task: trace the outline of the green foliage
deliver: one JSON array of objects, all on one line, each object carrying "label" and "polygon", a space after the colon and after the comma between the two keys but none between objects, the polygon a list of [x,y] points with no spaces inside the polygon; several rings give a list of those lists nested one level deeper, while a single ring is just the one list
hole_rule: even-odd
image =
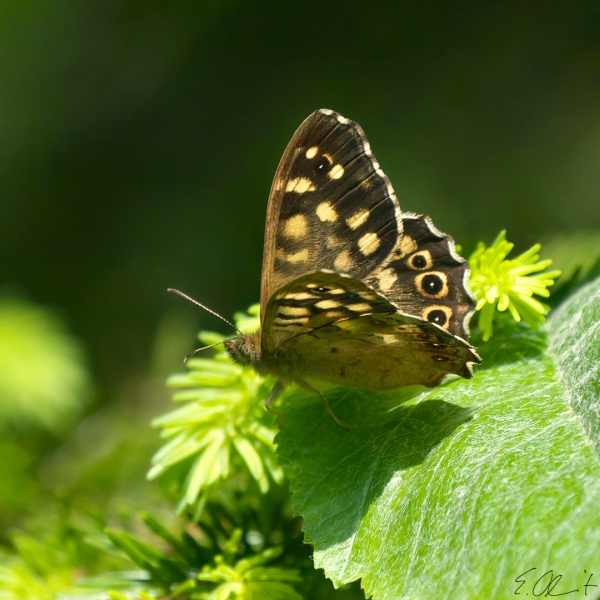
[{"label": "green foliage", "polygon": [[515,245],[506,240],[503,230],[488,249],[481,241],[469,259],[471,269],[470,286],[477,299],[476,311],[480,311],[478,324],[483,333],[484,342],[489,340],[493,333],[493,322],[496,311],[503,312],[508,310],[515,321],[520,322],[522,318],[535,329],[544,322],[549,307],[536,300],[533,295],[549,298],[548,287],[554,285],[554,280],[562,273],[558,270],[541,273],[553,262],[549,259],[539,262],[539,253],[541,246],[537,244],[514,259],[505,259]]},{"label": "green foliage", "polygon": [[492,342],[480,346],[484,361],[472,380],[461,380],[411,397],[404,392],[375,393],[334,387],[325,392],[332,409],[352,430],[347,434],[324,413],[319,399],[300,391],[291,394],[284,405],[285,426],[277,437],[281,459],[293,470],[291,491],[296,513],[303,517],[306,541],[314,545],[314,564],[338,585],[360,578],[367,593],[375,598],[495,598],[512,596],[518,584],[514,580],[527,569],[536,568],[536,578],[530,572],[522,592],[532,593],[532,585],[546,570],[563,576],[554,594],[582,587],[590,573],[600,574],[600,463],[596,449],[600,441],[598,359],[600,339],[600,279],[576,293],[551,316],[544,331],[536,332],[509,320],[501,321]]},{"label": "green foliage", "polygon": [[68,330],[63,320],[56,312],[4,291],[0,295],[0,539],[6,539],[6,533],[2,532],[4,526],[15,525],[16,516],[32,509],[47,491],[39,476],[39,455],[53,445],[52,440],[65,438],[89,398],[90,386],[87,370],[79,343]]},{"label": "green foliage", "polygon": [[64,431],[81,407],[87,395],[89,386],[87,370],[84,365],[79,345],[66,329],[64,323],[54,312],[23,299],[4,296],[0,298],[0,396],[0,427],[31,425],[41,426],[55,432]]},{"label": "green foliage", "polygon": [[[275,436],[274,417],[263,409],[271,385],[251,371],[234,364],[224,351],[212,358],[192,358],[187,361],[188,373],[171,376],[168,381],[169,386],[185,390],[175,394],[174,401],[185,403],[183,407],[155,420],[152,425],[163,428],[162,437],[170,440],[154,456],[149,478],[154,479],[175,465],[191,458],[193,462],[186,477],[179,511],[195,504],[198,517],[213,486],[245,469],[255,481],[261,493],[265,494],[270,489],[270,479],[279,484],[283,482],[283,473],[277,462],[273,441]],[[249,308],[249,314],[237,313],[235,317],[238,328],[244,331],[252,331],[258,328],[257,306]],[[199,337],[204,344],[214,344],[225,339],[217,334],[203,331]],[[234,452],[238,460],[231,458]]]},{"label": "green foliage", "polygon": [[126,572],[120,582],[121,592],[115,592],[113,583],[113,599],[127,598],[139,593],[141,586],[153,594],[166,594],[173,598],[190,598],[196,600],[247,600],[252,598],[268,600],[300,600],[301,596],[289,584],[301,581],[297,570],[276,566],[266,566],[281,556],[282,547],[274,547],[240,558],[240,550],[248,552],[242,543],[243,530],[235,528],[230,536],[220,543],[216,542],[216,531],[206,528],[196,528],[196,534],[200,541],[184,530],[180,536],[173,535],[157,521],[148,515],[143,515],[144,522],[163,543],[163,549],[142,540],[137,536],[124,531],[107,530],[107,534],[114,545],[127,555],[131,561],[141,568],[134,579]]},{"label": "green foliage", "polygon": [[55,518],[46,515],[46,528],[37,527],[31,532],[15,531],[11,537],[14,552],[10,554],[0,552],[0,600],[53,600],[68,590],[84,591],[85,587],[76,585],[76,580],[85,572],[101,571],[123,566],[124,560],[107,552],[107,547],[99,537],[96,524],[87,519],[79,519],[78,524],[64,513]]},{"label": "green foliage", "polygon": [[556,310],[552,316],[549,329],[550,351],[554,358],[558,378],[563,387],[568,404],[582,428],[588,441],[600,457],[600,368],[598,351],[600,338],[600,277],[584,287]]},{"label": "green foliage", "polygon": [[279,567],[269,567],[265,565],[280,556],[283,548],[270,548],[253,557],[233,562],[233,557],[241,539],[242,531],[238,529],[234,533],[224,554],[215,557],[215,567],[205,566],[198,576],[199,581],[218,583],[217,587],[211,591],[199,597],[209,600],[232,600],[236,599],[245,600],[257,599],[272,600],[301,600],[301,596],[288,583],[297,583],[301,581],[297,570]]},{"label": "green foliage", "polygon": [[[272,546],[262,550],[254,550],[251,543],[242,543],[243,530],[233,527],[231,535],[224,535],[222,529],[205,524],[193,528],[193,535],[183,528],[176,534],[150,515],[142,514],[141,518],[148,532],[136,532],[107,528],[103,536],[87,522],[84,527],[65,517],[58,520],[54,531],[37,536],[20,532],[13,535],[14,554],[7,556],[0,567],[0,600],[64,600],[68,599],[96,600],[110,591],[111,598],[187,598],[197,600],[261,598],[267,600],[297,600],[301,598],[291,585],[301,581],[298,570],[268,563],[278,562],[283,551],[283,546]],[[252,535],[246,534],[245,539],[252,541]]]}]

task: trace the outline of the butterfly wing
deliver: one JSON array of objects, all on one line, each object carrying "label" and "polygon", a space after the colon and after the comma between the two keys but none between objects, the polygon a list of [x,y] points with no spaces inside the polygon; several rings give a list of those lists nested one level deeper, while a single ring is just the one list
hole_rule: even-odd
[{"label": "butterfly wing", "polygon": [[263,358],[266,370],[285,380],[299,381],[310,378],[371,389],[391,389],[414,384],[433,386],[450,373],[468,378],[472,376],[472,364],[480,362],[478,355],[468,343],[429,321],[402,313],[390,302],[367,285],[357,280],[331,272],[318,272],[303,276],[289,283],[276,293],[268,307],[263,327]]},{"label": "butterfly wing", "polygon": [[368,141],[359,125],[330,110],[322,109],[311,114],[300,126],[287,146],[275,175],[268,202],[261,288],[261,316],[264,323],[268,303],[274,292],[290,281],[318,270],[327,269],[363,279],[387,258],[402,235],[402,223],[399,205],[389,181],[372,155]]},{"label": "butterfly wing", "polygon": [[347,276],[327,271],[322,271],[305,275],[288,283],[275,293],[268,305],[262,329],[262,345],[263,357],[275,356],[284,343],[292,338],[309,334],[322,327],[362,315],[374,313],[389,313],[397,311],[386,299],[363,283]]},{"label": "butterfly wing", "polygon": [[383,294],[403,312],[433,322],[451,333],[464,339],[469,337],[468,323],[475,307],[475,301],[468,288],[469,267],[467,261],[456,253],[453,239],[448,235],[438,230],[427,216],[404,213],[402,217],[404,234],[396,247],[387,260],[368,276],[367,281],[372,287]]}]

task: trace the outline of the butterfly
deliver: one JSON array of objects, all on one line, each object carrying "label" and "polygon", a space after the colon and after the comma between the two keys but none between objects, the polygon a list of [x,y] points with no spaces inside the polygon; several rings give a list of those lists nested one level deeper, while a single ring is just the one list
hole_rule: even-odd
[{"label": "butterfly", "polygon": [[306,381],[323,381],[382,391],[412,385],[435,386],[451,375],[471,378],[473,364],[482,362],[474,347],[468,343],[468,322],[476,304],[468,289],[468,263],[456,253],[453,238],[439,231],[427,216],[402,212],[391,185],[380,167],[360,126],[332,110],[322,109],[311,114],[296,131],[286,149],[275,174],[268,202],[261,285],[261,329],[224,342],[232,360],[242,365],[252,365],[259,374],[278,378],[266,403],[268,409],[288,384],[295,383],[322,396],[327,411],[336,419],[323,396]]}]

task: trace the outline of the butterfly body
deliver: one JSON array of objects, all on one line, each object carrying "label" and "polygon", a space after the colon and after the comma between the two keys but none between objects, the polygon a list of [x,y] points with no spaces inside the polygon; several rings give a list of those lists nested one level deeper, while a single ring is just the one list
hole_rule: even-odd
[{"label": "butterfly body", "polygon": [[468,321],[475,304],[467,286],[468,264],[455,253],[453,239],[436,229],[428,217],[402,212],[389,181],[380,168],[359,125],[325,108],[310,115],[295,133],[285,151],[275,175],[268,203],[261,289],[261,329],[254,334],[233,339],[225,344],[235,362],[252,365],[258,373],[279,378],[268,402],[272,402],[285,385],[293,381],[312,390],[306,378],[377,390],[391,389],[417,384],[434,387],[449,375],[472,377],[472,365],[481,360],[468,341]]}]

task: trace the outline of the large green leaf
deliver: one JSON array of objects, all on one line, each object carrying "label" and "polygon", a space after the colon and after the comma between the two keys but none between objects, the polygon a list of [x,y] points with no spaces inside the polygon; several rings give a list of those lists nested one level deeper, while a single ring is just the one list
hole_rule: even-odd
[{"label": "large green leaf", "polygon": [[282,461],[293,469],[292,490],[296,513],[303,517],[306,541],[314,545],[314,561],[337,586],[361,578],[366,594],[376,599],[421,598],[507,598],[516,596],[556,595],[578,589],[564,597],[600,597],[600,587],[584,587],[600,583],[600,403],[600,280],[580,290],[552,315],[545,332],[535,333],[518,325],[501,328],[490,342],[479,347],[484,361],[472,380],[461,380],[411,397],[409,391],[378,393],[330,386],[325,392],[335,414],[351,427],[347,433],[325,414],[319,398],[297,390],[284,400],[284,423],[277,440]]}]

